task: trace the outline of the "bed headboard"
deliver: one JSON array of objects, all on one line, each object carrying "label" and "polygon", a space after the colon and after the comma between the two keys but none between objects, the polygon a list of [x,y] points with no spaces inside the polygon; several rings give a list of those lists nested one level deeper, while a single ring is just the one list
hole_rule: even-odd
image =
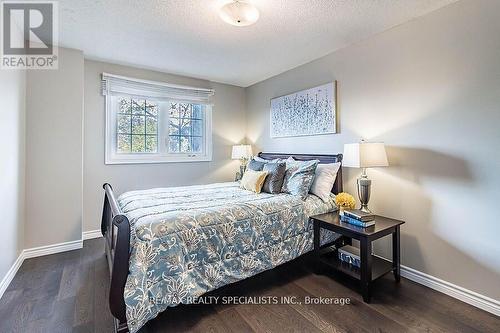
[{"label": "bed headboard", "polygon": [[[298,154],[276,153],[269,153],[259,152],[258,155],[261,158],[270,160],[278,158],[283,159],[287,159],[288,157],[292,157],[296,160],[301,161],[318,159],[322,165],[323,164],[341,162],[342,162],[342,154],[331,155],[313,154]],[[343,191],[342,178],[342,168],[340,168],[337,174],[336,180],[331,191],[332,193],[337,194]]]}]

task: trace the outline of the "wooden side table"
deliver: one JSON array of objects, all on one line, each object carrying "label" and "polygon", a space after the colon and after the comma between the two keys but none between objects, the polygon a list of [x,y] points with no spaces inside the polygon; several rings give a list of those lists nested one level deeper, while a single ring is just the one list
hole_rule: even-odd
[{"label": "wooden side table", "polygon": [[[360,227],[346,223],[340,221],[338,212],[319,215],[312,216],[314,224],[314,251],[317,258],[321,263],[350,276],[360,281],[363,299],[365,302],[369,303],[371,298],[371,288],[373,281],[386,274],[392,271],[394,275],[396,282],[400,282],[400,226],[406,222],[380,216],[375,216],[375,225],[367,228]],[[327,229],[360,242],[360,255],[361,267],[357,268],[338,259],[337,250],[333,250],[329,247],[323,248],[320,247],[320,229]],[[379,257],[372,255],[372,241],[388,235],[392,235],[392,244],[393,258],[392,262]]]}]

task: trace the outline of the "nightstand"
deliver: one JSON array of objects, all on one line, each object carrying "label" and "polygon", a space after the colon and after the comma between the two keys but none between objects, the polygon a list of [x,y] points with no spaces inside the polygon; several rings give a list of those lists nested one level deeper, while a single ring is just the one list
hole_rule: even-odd
[{"label": "nightstand", "polygon": [[[374,226],[364,228],[341,222],[337,212],[319,215],[312,216],[314,224],[314,253],[320,263],[325,265],[360,281],[363,299],[366,303],[370,303],[372,282],[389,272],[393,272],[396,282],[400,282],[400,226],[406,222],[380,216],[376,216]],[[329,247],[323,248],[320,247],[320,229],[327,229],[360,242],[360,253],[361,267],[359,268],[341,261],[337,255],[337,250]],[[393,258],[392,262],[379,257],[372,255],[372,241],[388,235],[392,235],[392,244]]]}]

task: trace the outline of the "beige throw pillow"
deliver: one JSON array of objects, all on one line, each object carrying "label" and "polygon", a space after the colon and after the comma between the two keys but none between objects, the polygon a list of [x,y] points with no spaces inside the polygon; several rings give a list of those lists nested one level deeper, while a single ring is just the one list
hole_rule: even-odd
[{"label": "beige throw pillow", "polygon": [[267,171],[256,171],[249,169],[247,169],[244,174],[241,180],[240,187],[244,189],[252,191],[258,193],[260,193],[265,180],[268,173]]}]

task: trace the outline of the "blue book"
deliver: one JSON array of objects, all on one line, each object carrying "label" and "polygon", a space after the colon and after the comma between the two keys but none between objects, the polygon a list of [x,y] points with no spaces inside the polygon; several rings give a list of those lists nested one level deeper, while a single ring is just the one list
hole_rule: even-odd
[{"label": "blue book", "polygon": [[341,217],[341,221],[347,223],[361,227],[365,228],[370,226],[375,225],[375,221],[364,222],[354,218],[344,215]]},{"label": "blue book", "polygon": [[352,246],[347,245],[338,249],[338,255],[339,259],[343,261],[359,268],[361,265],[359,251],[359,249]]}]

